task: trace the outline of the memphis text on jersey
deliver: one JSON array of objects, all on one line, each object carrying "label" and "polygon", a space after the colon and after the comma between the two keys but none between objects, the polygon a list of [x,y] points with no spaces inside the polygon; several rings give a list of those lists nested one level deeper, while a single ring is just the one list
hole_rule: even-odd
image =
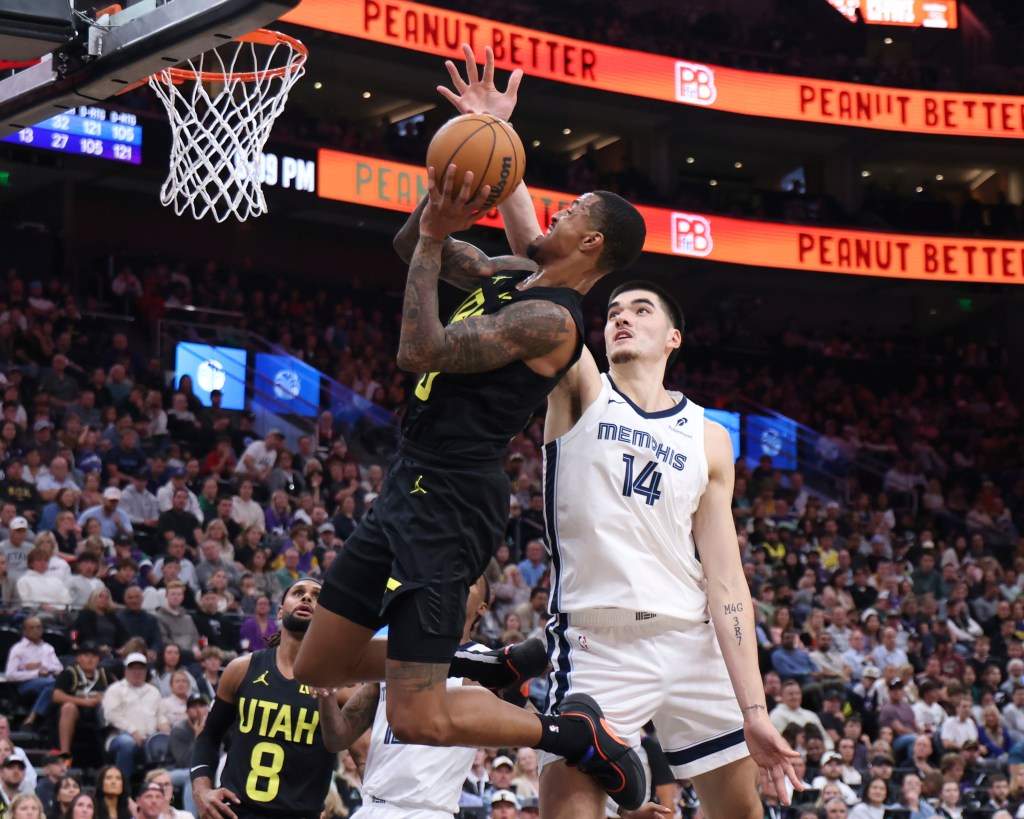
[{"label": "memphis text on jersey", "polygon": [[629,444],[645,450],[650,450],[654,458],[679,471],[684,470],[687,459],[685,455],[677,451],[672,447],[661,443],[649,432],[609,422],[601,422],[598,427],[597,434],[597,439],[614,441]]},{"label": "memphis text on jersey", "polygon": [[315,732],[319,723],[318,707],[313,699],[309,708],[303,707],[295,709],[289,704],[253,698],[240,697],[238,705],[239,713],[238,731],[244,735],[255,731],[258,736],[298,744],[313,745]]}]

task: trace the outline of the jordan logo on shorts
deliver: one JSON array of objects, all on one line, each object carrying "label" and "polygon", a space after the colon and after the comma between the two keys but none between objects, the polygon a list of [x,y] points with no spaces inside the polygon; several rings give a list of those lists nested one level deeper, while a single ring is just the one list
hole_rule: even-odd
[{"label": "jordan logo on shorts", "polygon": [[423,475],[419,475],[416,480],[410,494],[427,494],[427,490],[421,487],[420,483],[422,482]]}]

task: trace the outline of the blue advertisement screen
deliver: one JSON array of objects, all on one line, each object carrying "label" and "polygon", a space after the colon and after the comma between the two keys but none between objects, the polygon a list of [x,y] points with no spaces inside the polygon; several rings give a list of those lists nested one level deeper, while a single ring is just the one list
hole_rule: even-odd
[{"label": "blue advertisement screen", "polygon": [[774,469],[793,470],[797,468],[797,424],[788,418],[751,415],[746,415],[746,455],[748,464],[754,468],[763,455],[771,456]]},{"label": "blue advertisement screen", "polygon": [[724,426],[729,433],[733,449],[733,461],[741,455],[741,439],[740,430],[741,418],[740,413],[717,409],[711,409],[705,408],[705,417],[709,420]]},{"label": "blue advertisement screen", "polygon": [[223,396],[221,407],[228,410],[241,410],[245,408],[246,365],[247,355],[245,348],[219,347],[188,342],[179,342],[176,347],[175,382],[176,387],[184,375],[190,376],[194,393],[204,406],[211,406],[210,391],[220,390]]},{"label": "blue advertisement screen", "polygon": [[262,405],[273,412],[314,417],[318,414],[320,394],[320,372],[292,356],[263,353],[257,353],[254,403]]}]

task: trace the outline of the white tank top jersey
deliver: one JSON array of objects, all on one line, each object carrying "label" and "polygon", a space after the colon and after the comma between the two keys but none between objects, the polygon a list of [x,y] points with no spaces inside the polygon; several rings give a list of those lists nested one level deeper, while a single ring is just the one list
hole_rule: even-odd
[{"label": "white tank top jersey", "polygon": [[545,518],[552,565],[551,614],[611,608],[669,616],[697,624],[708,620],[705,574],[696,554],[691,518],[708,484],[708,467],[704,444],[704,409],[678,393],[670,393],[678,404],[667,410],[647,414],[616,389],[609,376],[603,373],[601,393],[567,434],[546,445],[544,454]]},{"label": "white tank top jersey", "polygon": [[[366,763],[363,788],[364,802],[369,803],[375,797],[397,807],[427,809],[453,814],[458,812],[462,785],[469,774],[477,749],[458,747],[439,747],[403,744],[395,737],[386,719],[386,684],[381,683],[380,697],[371,732],[371,741]],[[448,678],[448,688],[462,686],[462,678]]]}]

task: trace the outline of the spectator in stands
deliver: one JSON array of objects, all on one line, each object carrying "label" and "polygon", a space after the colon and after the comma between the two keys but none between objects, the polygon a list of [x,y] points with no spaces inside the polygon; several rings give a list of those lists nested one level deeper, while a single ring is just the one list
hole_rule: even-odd
[{"label": "spectator in stands", "polygon": [[225,654],[221,649],[210,644],[200,652],[199,659],[201,673],[196,679],[200,694],[208,701],[214,701],[219,683]]},{"label": "spectator in stands", "polygon": [[107,451],[103,459],[107,478],[116,486],[126,486],[138,472],[146,467],[147,463],[146,455],[139,443],[138,434],[132,426],[125,426],[119,433],[118,443]]},{"label": "spectator in stands", "polygon": [[981,806],[982,810],[994,812],[1001,810],[1009,810],[1011,804],[1009,800],[1009,781],[1004,774],[996,772],[986,776],[987,795],[988,799]]},{"label": "spectator in stands", "polygon": [[199,518],[187,509],[189,502],[190,491],[185,487],[175,488],[172,499],[170,508],[160,514],[157,524],[157,529],[168,542],[173,538],[182,538],[188,546],[195,547],[202,535],[201,524]]},{"label": "spectator in stands", "polygon": [[125,659],[125,678],[111,685],[105,693],[103,701],[104,715],[108,725],[114,732],[108,750],[126,782],[130,780],[135,763],[141,760],[144,745],[147,738],[158,732],[168,733],[170,727],[162,716],[161,697],[157,688],[146,681],[148,666],[145,654],[131,653]]},{"label": "spectator in stands", "polygon": [[880,727],[889,727],[894,734],[893,749],[895,759],[900,760],[909,753],[920,731],[916,724],[913,709],[905,700],[905,684],[898,676],[888,682],[889,701],[879,710],[878,723]]},{"label": "spectator in stands", "polygon": [[816,679],[820,672],[807,651],[797,646],[797,632],[791,628],[785,628],[781,635],[781,644],[771,651],[771,660],[773,669],[784,679],[794,679],[801,686],[806,685]]},{"label": "spectator in stands", "polygon": [[843,800],[849,805],[854,805],[859,801],[856,792],[842,780],[842,757],[836,751],[829,751],[822,755],[819,775],[812,780],[811,787],[817,790],[823,790],[830,783],[837,787]]},{"label": "spectator in stands", "polygon": [[5,468],[5,477],[0,483],[0,501],[10,502],[14,504],[18,514],[32,522],[37,521],[42,506],[35,486],[23,478],[24,466],[22,458],[17,456],[10,459]]},{"label": "spectator in stands", "polygon": [[202,696],[195,694],[187,699],[186,717],[171,727],[170,742],[167,760],[172,767],[169,773],[174,787],[182,789],[182,803],[185,810],[194,815],[199,815],[192,797],[190,773],[192,752],[197,737],[204,727],[209,710],[207,702]]},{"label": "spectator in stands", "polygon": [[[184,606],[186,589],[186,585],[177,579],[168,583],[166,589],[166,597],[164,605],[158,608],[155,615],[159,627],[162,644],[175,644],[184,656],[196,656],[199,649],[199,633],[194,622]],[[165,562],[165,566],[176,564]]]},{"label": "spectator in stands", "polygon": [[0,765],[0,800],[5,809],[4,813],[10,812],[13,817],[12,806],[14,801],[22,791],[22,786],[25,778],[26,764],[23,760],[11,754]]},{"label": "spectator in stands", "polygon": [[193,594],[198,593],[200,587],[194,562],[186,556],[186,539],[175,537],[167,543],[165,556],[158,559],[153,569],[162,577],[166,576],[163,567],[165,562],[172,558],[178,561],[179,568],[177,578],[186,584]]},{"label": "spectator in stands", "polygon": [[528,637],[542,629],[547,620],[548,602],[549,593],[547,587],[537,586],[531,589],[529,599],[516,608],[515,613],[520,617],[520,628]]},{"label": "spectator in stands", "polygon": [[17,593],[16,584],[9,576],[7,568],[7,557],[0,551],[0,618],[5,620],[11,617],[14,613],[15,608],[20,604]]},{"label": "spectator in stands", "polygon": [[[162,768],[157,768],[148,772],[144,779],[144,792],[152,794],[151,798],[154,803],[152,807],[147,806],[145,810],[152,810],[151,816],[155,819],[192,819],[197,815],[194,804],[192,812],[188,810],[182,811],[172,807],[171,802],[174,786],[170,772]],[[139,815],[144,816],[143,809],[140,799]],[[191,787],[189,786],[189,797],[191,800]]]},{"label": "spectator in stands", "polygon": [[8,655],[5,672],[7,680],[13,683],[20,699],[33,699],[31,710],[22,723],[22,728],[32,726],[45,720],[49,710],[56,677],[63,668],[53,647],[43,640],[43,626],[39,617],[29,617],[24,621],[22,633],[24,637],[12,646]]},{"label": "spectator in stands", "polygon": [[139,565],[129,557],[121,557],[113,565],[112,570],[104,579],[104,583],[110,593],[112,602],[117,606],[123,606],[125,602],[125,594],[128,588],[137,582]]},{"label": "spectator in stands", "polygon": [[[61,554],[72,556],[78,553],[79,536],[81,531],[77,524],[77,505],[78,493],[67,490],[60,490],[57,499],[54,503],[56,510],[51,528]],[[65,508],[68,503],[71,507]]]},{"label": "spectator in stands", "polygon": [[[255,581],[255,593],[265,595],[273,601],[281,600],[282,588],[277,574],[269,569],[269,550],[257,546],[252,549],[251,556],[246,564],[247,572],[251,574]],[[247,531],[247,541],[252,540],[251,533],[262,534],[261,530],[251,527]]]},{"label": "spectator in stands", "polygon": [[150,471],[147,465],[136,471],[132,476],[130,484],[122,491],[120,502],[120,508],[129,518],[135,530],[147,530],[151,533],[156,533],[160,510],[156,497],[148,489],[148,483]]},{"label": "spectator in stands", "polygon": [[27,558],[33,547],[32,541],[35,538],[30,538],[29,524],[26,518],[20,515],[14,517],[10,520],[8,538],[0,544],[0,552],[7,560],[7,577],[15,584],[28,569]]},{"label": "spectator in stands", "polygon": [[241,646],[244,650],[255,651],[266,646],[271,636],[279,631],[276,620],[272,615],[272,603],[268,596],[261,594],[256,601],[254,613],[242,624],[240,631]]},{"label": "spectator in stands", "polygon": [[[155,664],[154,673],[150,679],[151,683],[156,686],[162,697],[167,698],[171,693],[171,680],[173,675],[180,671],[187,676],[189,683],[188,693],[198,693],[198,686],[190,671],[186,670],[182,652],[175,643],[165,643]],[[187,654],[183,656],[193,659],[193,655]]]},{"label": "spectator in stands", "polygon": [[263,440],[254,440],[245,450],[238,464],[236,472],[237,477],[246,477],[259,484],[266,484],[281,452],[285,443],[284,435],[278,429],[270,429]]},{"label": "spectator in stands", "polygon": [[242,479],[239,484],[238,494],[232,498],[232,518],[237,524],[245,529],[254,526],[264,532],[266,528],[264,510],[253,498],[253,482],[249,479]]},{"label": "spectator in stands", "polygon": [[824,740],[827,751],[833,749],[832,739],[828,736],[817,714],[801,706],[802,698],[801,685],[795,680],[790,678],[783,681],[781,691],[781,701],[770,713],[770,718],[773,724],[780,733],[791,723],[805,727],[809,725],[817,729]]},{"label": "spectator in stands", "polygon": [[221,551],[221,543],[215,540],[202,540],[202,559],[196,569],[197,578],[200,584],[204,587],[208,586],[213,575],[219,571],[224,571],[227,577],[230,588],[235,593],[238,589],[241,573],[233,562],[225,559]]},{"label": "spectator in stands", "polygon": [[299,579],[308,575],[301,570],[300,565],[300,552],[294,547],[287,547],[281,553],[279,559],[282,565],[275,573],[279,585],[281,589],[286,589]]},{"label": "spectator in stands", "polygon": [[56,680],[53,695],[53,702],[57,710],[57,734],[61,754],[77,755],[79,765],[93,765],[100,759],[101,737],[103,722],[99,709],[108,685],[107,673],[100,666],[100,647],[94,641],[80,641],[75,653],[75,662],[61,671]]},{"label": "spectator in stands", "polygon": [[126,785],[126,780],[123,774],[116,765],[108,765],[103,767],[97,772],[95,789],[96,819],[134,819],[136,811],[134,801],[129,798]]},{"label": "spectator in stands", "polygon": [[161,692],[162,697],[163,714],[169,725],[173,725],[185,717],[188,698],[195,682],[189,673],[182,669],[169,672],[167,679],[168,693]]},{"label": "spectator in stands", "polygon": [[[66,778],[67,762],[71,757],[70,753],[65,754],[58,751],[49,751],[42,761],[43,777],[39,778],[35,790],[35,794],[44,806],[48,806],[53,803],[60,783]],[[78,793],[77,789],[67,800],[69,802]],[[42,814],[38,819],[43,819]]]},{"label": "spectator in stands", "polygon": [[272,493],[270,503],[264,514],[266,532],[274,539],[281,542],[286,538],[294,523],[294,516],[292,512],[287,494],[282,491]]},{"label": "spectator in stands", "polygon": [[37,482],[36,487],[42,503],[47,504],[55,500],[59,491],[68,490],[75,492],[79,491],[78,484],[69,476],[69,465],[66,458],[58,456],[50,463],[48,472]]},{"label": "spectator in stands", "polygon": [[10,737],[10,724],[7,717],[0,713],[0,762],[12,755],[22,760],[26,766],[26,777],[20,789],[24,792],[34,792],[37,779],[36,771],[30,762],[28,756],[23,748],[14,745]]},{"label": "spectator in stands", "polygon": [[124,606],[116,615],[121,621],[124,632],[128,638],[139,637],[145,642],[148,648],[147,653],[150,662],[154,662],[162,647],[162,640],[160,624],[156,617],[143,609],[143,593],[140,587],[136,585],[131,585],[124,592]]},{"label": "spectator in stands", "polygon": [[543,544],[540,540],[530,540],[525,547],[525,558],[517,565],[524,583],[532,589],[543,584],[548,572],[548,565],[545,559],[545,552]]},{"label": "spectator in stands", "polygon": [[17,590],[18,596],[24,606],[31,611],[42,611],[48,615],[63,614],[72,603],[71,595],[67,586],[57,575],[49,572],[50,556],[44,549],[36,547],[27,556],[28,571],[17,581]]},{"label": "spectator in stands", "polygon": [[208,646],[216,647],[226,652],[235,653],[238,648],[238,631],[231,618],[218,611],[219,594],[214,587],[206,587],[200,599],[200,610],[192,615],[201,639],[205,638]]},{"label": "spectator in stands", "polygon": [[81,783],[76,776],[64,773],[57,782],[52,800],[47,804],[43,799],[47,819],[62,819],[66,816],[71,817],[71,807],[77,798],[82,792]]},{"label": "spectator in stands", "polygon": [[80,643],[91,642],[98,646],[102,656],[107,657],[115,650],[121,647],[128,639],[120,619],[115,616],[110,590],[105,586],[92,593],[85,607],[79,614],[74,626]]},{"label": "spectator in stands", "polygon": [[970,696],[963,693],[955,702],[955,713],[943,722],[940,732],[940,736],[943,748],[952,751],[960,751],[968,740],[978,743],[978,731],[976,723],[971,715],[972,703]]},{"label": "spectator in stands", "polygon": [[887,626],[882,631],[880,644],[871,652],[871,657],[874,664],[883,670],[890,665],[897,667],[907,664],[908,660],[906,652],[897,645],[898,632],[894,627]]},{"label": "spectator in stands", "polygon": [[183,509],[190,513],[201,523],[203,516],[202,508],[197,495],[188,487],[186,468],[179,466],[173,466],[168,469],[168,481],[157,490],[156,497],[160,511],[165,512],[175,507],[175,496],[179,490],[184,490],[186,494],[186,501]]},{"label": "spectator in stands", "polygon": [[131,535],[133,531],[131,522],[127,515],[118,508],[121,496],[121,491],[115,487],[111,486],[102,491],[102,504],[86,509],[79,517],[78,524],[84,528],[89,520],[94,519],[100,522],[100,535],[115,541],[119,535],[125,534]]}]

